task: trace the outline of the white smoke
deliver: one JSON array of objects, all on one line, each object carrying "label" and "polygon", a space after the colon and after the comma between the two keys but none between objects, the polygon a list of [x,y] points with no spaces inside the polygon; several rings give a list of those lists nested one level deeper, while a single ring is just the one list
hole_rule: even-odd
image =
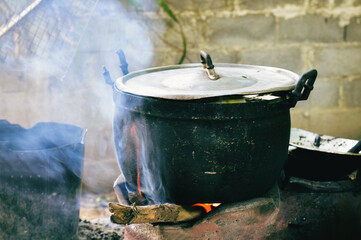
[{"label": "white smoke", "polygon": [[[65,0],[61,1],[49,0],[33,0],[21,1],[1,0],[0,5],[0,27],[7,26],[0,37],[0,110],[0,119],[6,119],[13,123],[18,123],[27,128],[41,121],[53,121],[73,124],[89,129],[86,141],[85,180],[87,185],[98,185],[100,190],[106,186],[110,187],[109,178],[118,174],[119,170],[111,167],[107,167],[108,174],[104,177],[104,172],[95,172],[93,163],[103,161],[105,166],[117,166],[113,149],[112,128],[113,108],[112,87],[104,83],[102,65],[106,66],[113,80],[122,75],[116,50],[120,49],[124,51],[129,67],[129,72],[149,67],[153,58],[153,43],[149,37],[150,33],[142,13],[137,12],[126,0]],[[15,15],[21,15],[25,8],[36,1],[36,6],[10,27],[9,22]],[[158,26],[152,26],[161,34],[164,27],[158,20]],[[87,175],[87,162],[93,164],[88,167],[94,176]]]}]

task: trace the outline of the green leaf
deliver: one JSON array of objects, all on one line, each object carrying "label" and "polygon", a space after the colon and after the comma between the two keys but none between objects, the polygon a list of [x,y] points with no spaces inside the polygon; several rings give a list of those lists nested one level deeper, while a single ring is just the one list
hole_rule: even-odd
[{"label": "green leaf", "polygon": [[182,29],[181,32],[181,33],[183,45],[183,53],[178,63],[178,64],[182,64],[186,56],[187,52],[187,43],[185,35]]},{"label": "green leaf", "polygon": [[176,17],[173,13],[172,11],[164,1],[165,0],[157,0],[157,1],[160,6],[168,15],[168,16],[172,18],[173,20],[174,21],[178,23],[178,19]]}]

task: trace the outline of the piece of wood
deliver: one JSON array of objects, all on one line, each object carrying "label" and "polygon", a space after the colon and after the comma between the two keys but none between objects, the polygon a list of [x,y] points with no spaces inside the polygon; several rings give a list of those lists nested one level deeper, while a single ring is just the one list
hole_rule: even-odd
[{"label": "piece of wood", "polygon": [[201,216],[204,212],[201,208],[195,207],[182,206],[168,203],[164,204],[157,205],[137,206],[134,205],[130,206],[121,205],[116,203],[109,203],[109,209],[112,214],[111,218],[112,222],[120,224],[148,223],[158,223],[163,222],[174,223],[188,221],[195,219]]}]

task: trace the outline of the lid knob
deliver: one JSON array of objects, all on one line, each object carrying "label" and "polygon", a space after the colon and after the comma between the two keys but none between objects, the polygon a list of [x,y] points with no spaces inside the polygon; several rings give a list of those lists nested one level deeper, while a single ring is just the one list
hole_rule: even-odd
[{"label": "lid knob", "polygon": [[203,66],[203,69],[206,70],[208,76],[210,80],[216,80],[220,78],[220,77],[215,71],[213,63],[211,58],[209,54],[202,50],[201,52],[200,50],[200,56],[201,62]]}]

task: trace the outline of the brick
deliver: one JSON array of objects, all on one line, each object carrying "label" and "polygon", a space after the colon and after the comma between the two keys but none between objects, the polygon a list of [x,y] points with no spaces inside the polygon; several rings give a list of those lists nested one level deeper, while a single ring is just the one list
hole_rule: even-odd
[{"label": "brick", "polygon": [[224,10],[231,9],[233,6],[233,1],[231,0],[221,0],[223,1],[215,0],[204,0],[200,1],[188,0],[181,0],[183,1],[175,0],[165,0],[171,10],[176,11],[199,11],[199,14],[206,10]]},{"label": "brick", "polygon": [[334,6],[337,7],[345,7],[360,6],[361,4],[361,0],[353,0],[349,1],[341,0],[335,0],[334,2]]},{"label": "brick", "polygon": [[346,41],[356,41],[361,42],[361,17],[355,17],[350,20],[350,24],[347,26]]},{"label": "brick", "polygon": [[316,0],[310,0],[309,5],[312,8],[329,8],[330,6],[330,1],[326,0],[322,1]]},{"label": "brick", "polygon": [[274,43],[275,37],[275,16],[267,16],[259,14],[254,15],[249,15],[240,17],[230,18],[210,18],[207,22],[210,32],[209,38],[211,42],[223,47],[234,47],[246,45],[253,45],[259,43],[263,43],[270,44]]},{"label": "brick", "polygon": [[357,75],[361,75],[361,46],[342,46],[340,47],[321,47],[316,49],[315,54],[315,59],[314,66],[318,71],[320,77],[331,76],[342,76]]},{"label": "brick", "polygon": [[331,18],[326,18],[322,16],[316,15],[306,15],[289,19],[285,19],[281,18],[279,22],[279,41],[282,43],[305,42],[338,42],[343,41],[343,28],[340,27],[337,19]]},{"label": "brick", "polygon": [[245,9],[253,10],[257,10],[270,9],[274,8],[281,7],[287,4],[298,5],[302,6],[304,4],[304,0],[285,0],[281,1],[273,0],[262,1],[246,0],[241,0],[239,3],[239,8],[242,10],[247,10]]},{"label": "brick", "polygon": [[342,0],[334,0],[333,6],[336,7],[340,7],[340,5],[343,5],[347,4],[348,6],[347,2],[348,4],[348,1]]},{"label": "brick", "polygon": [[343,86],[343,95],[347,106],[353,108],[361,108],[361,79],[355,79],[351,81],[344,81]]},{"label": "brick", "polygon": [[315,84],[314,83],[314,88],[311,93],[308,99],[309,100],[298,102],[296,108],[299,109],[312,109],[316,108],[320,109],[330,108],[334,108],[338,107],[339,97],[340,81],[336,79],[323,79],[317,78]]},{"label": "brick", "polygon": [[310,112],[310,120],[309,129],[304,129],[311,131],[321,134],[329,135],[331,136],[347,138],[354,139],[361,139],[361,110],[353,111],[348,111],[339,109],[341,110],[335,111],[314,111]]},{"label": "brick", "polygon": [[300,74],[302,70],[302,62],[301,55],[299,47],[276,47],[278,48],[253,49],[249,49],[242,51],[241,56],[242,64],[260,65],[277,67],[282,68],[293,71]]}]

